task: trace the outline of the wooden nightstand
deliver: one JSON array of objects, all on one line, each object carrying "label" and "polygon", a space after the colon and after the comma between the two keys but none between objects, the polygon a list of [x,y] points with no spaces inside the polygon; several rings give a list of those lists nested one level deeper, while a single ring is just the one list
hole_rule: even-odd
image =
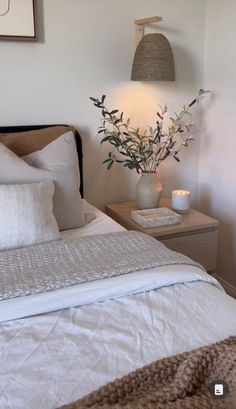
[{"label": "wooden nightstand", "polygon": [[[192,209],[186,214],[182,214],[182,219],[180,224],[145,229],[140,226],[131,220],[130,214],[131,210],[137,209],[137,205],[133,202],[125,202],[121,203],[108,204],[105,208],[106,214],[124,227],[129,230],[134,230],[143,232],[152,236],[164,243],[169,249],[180,252],[190,257],[204,266],[208,272],[214,272],[216,268],[217,250],[218,230],[219,222],[216,220]],[[162,199],[159,207],[170,207],[170,199]]]}]

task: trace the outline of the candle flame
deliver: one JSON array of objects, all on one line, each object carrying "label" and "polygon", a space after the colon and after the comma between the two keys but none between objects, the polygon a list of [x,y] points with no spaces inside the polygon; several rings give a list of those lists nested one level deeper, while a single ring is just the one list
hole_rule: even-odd
[{"label": "candle flame", "polygon": [[174,190],[176,191],[172,191],[173,196],[174,195],[176,195],[180,196],[180,195],[182,196],[186,195],[190,195],[191,192],[190,191],[182,190]]}]

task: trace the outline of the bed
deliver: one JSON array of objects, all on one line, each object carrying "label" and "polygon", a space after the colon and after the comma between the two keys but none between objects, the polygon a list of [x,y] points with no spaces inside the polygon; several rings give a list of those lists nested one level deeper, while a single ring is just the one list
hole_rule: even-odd
[{"label": "bed", "polygon": [[[38,314],[37,305],[43,303],[40,293],[32,296],[31,305],[36,305],[34,312],[28,317],[0,323],[0,409],[52,409],[81,398],[101,386],[134,370],[161,358],[177,354],[217,342],[236,334],[236,301],[227,295],[216,280],[196,266],[185,265],[181,264],[156,267],[80,285],[78,306],[68,308],[67,303],[59,309],[58,299],[61,303],[66,296],[65,289],[56,290],[50,301],[52,312]],[[85,237],[116,232],[124,232],[124,228],[84,200],[84,205],[88,212],[95,214],[96,218],[84,227],[62,231],[62,235],[64,239]],[[79,135],[76,136],[82,176],[82,150]],[[3,128],[0,132],[26,131],[42,127],[23,128],[19,129]]]}]

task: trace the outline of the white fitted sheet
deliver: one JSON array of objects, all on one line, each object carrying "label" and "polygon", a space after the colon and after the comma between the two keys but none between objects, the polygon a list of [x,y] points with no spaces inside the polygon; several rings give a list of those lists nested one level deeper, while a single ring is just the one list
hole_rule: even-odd
[{"label": "white fitted sheet", "polygon": [[[230,335],[236,335],[236,301],[229,297],[219,288],[210,283],[211,279],[206,273],[205,278],[208,282],[198,281],[174,284],[149,291],[83,306],[9,322],[0,325],[0,409],[51,409],[81,397],[105,383],[159,358],[188,350],[220,340]],[[65,232],[64,235],[85,235],[87,230],[88,234],[110,232],[122,228],[106,216],[96,211],[98,217],[87,226],[76,231]],[[184,270],[168,273],[169,284],[171,284],[170,274],[189,274]],[[196,271],[191,274],[200,274]]]},{"label": "white fitted sheet", "polygon": [[81,228],[66,230],[61,232],[62,238],[75,238],[87,236],[91,235],[100,234],[111,233],[117,231],[125,231],[126,229],[98,209],[91,205],[87,201],[83,200],[85,208],[85,212],[92,213],[97,217],[83,227]]}]

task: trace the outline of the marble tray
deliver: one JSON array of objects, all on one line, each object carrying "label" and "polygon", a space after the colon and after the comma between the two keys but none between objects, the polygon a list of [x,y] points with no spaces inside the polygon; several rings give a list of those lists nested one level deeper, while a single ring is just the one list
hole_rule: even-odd
[{"label": "marble tray", "polygon": [[177,224],[181,222],[181,215],[178,214],[168,208],[163,207],[163,208],[148,209],[142,210],[137,210],[131,211],[131,219],[144,228],[149,228],[153,227],[169,225],[173,224]]}]

